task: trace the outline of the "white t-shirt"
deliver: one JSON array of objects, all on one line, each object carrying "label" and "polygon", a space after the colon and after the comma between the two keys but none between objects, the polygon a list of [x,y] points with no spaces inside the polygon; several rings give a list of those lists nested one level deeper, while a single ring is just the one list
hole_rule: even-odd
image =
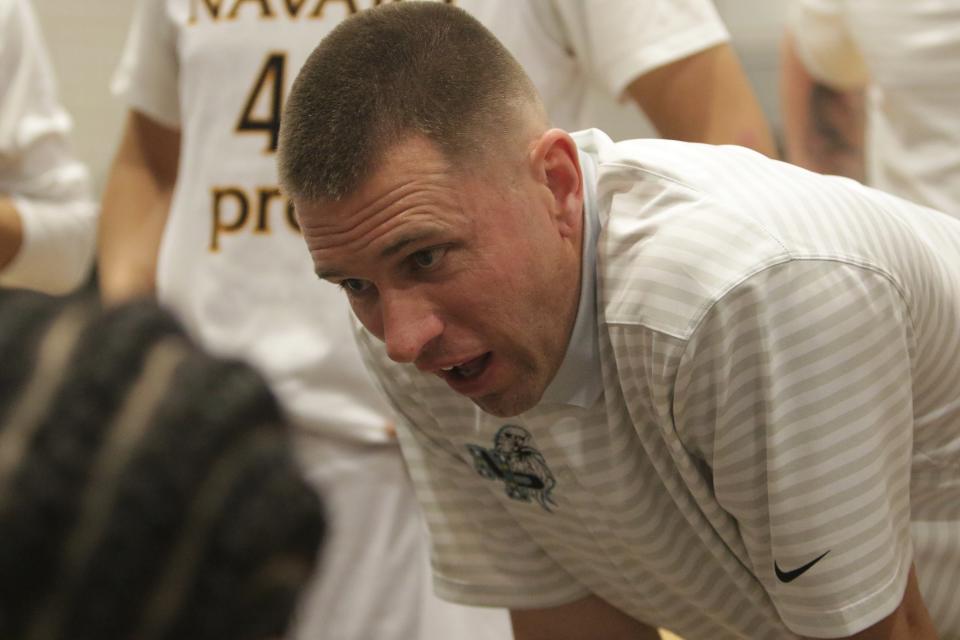
[{"label": "white t-shirt", "polygon": [[458,0],[457,4],[475,16],[497,36],[525,68],[539,91],[554,125],[571,131],[601,124],[614,139],[657,137],[656,131],[633,101],[626,98],[623,92],[634,79],[656,69],[729,40],[728,34],[710,0],[550,0],[517,2],[513,0]]},{"label": "white t-shirt", "polygon": [[382,345],[362,330],[359,336],[372,366],[404,419],[400,438],[433,534],[434,576],[440,594],[457,601],[514,607],[553,607],[593,593],[648,624],[670,628],[687,639],[841,637],[858,632],[890,614],[902,599],[911,562],[916,564],[924,599],[943,638],[960,636],[960,357],[960,221],[845,179],[820,176],[743,149],[648,139],[615,144],[595,129],[577,134],[586,189],[583,294],[567,356],[538,407],[511,419],[487,416],[438,378],[386,360]]},{"label": "white t-shirt", "polygon": [[302,64],[321,38],[349,14],[350,3],[229,2],[207,3],[188,0],[149,0],[139,3],[129,40],[115,79],[115,91],[122,93],[131,107],[183,133],[178,178],[160,250],[157,279],[160,301],[174,309],[193,335],[215,352],[247,358],[265,373],[289,414],[303,427],[371,443],[392,441],[390,412],[363,367],[349,330],[349,309],[341,291],[317,279],[289,203],[279,192],[274,156],[281,106]]},{"label": "white t-shirt", "polygon": [[957,112],[960,96],[960,5],[957,0],[927,0],[907,3],[899,0],[794,0],[789,20],[801,60],[814,77],[826,83],[848,87],[869,84],[868,97],[867,179],[872,185],[960,218],[960,117]]},{"label": "white t-shirt", "polygon": [[0,0],[0,194],[11,198],[23,224],[23,242],[18,253],[0,274],[0,285],[38,289],[51,293],[63,293],[81,284],[88,275],[93,256],[96,219],[88,171],[72,156],[67,139],[71,126],[70,119],[58,100],[53,72],[35,16],[27,0]]}]

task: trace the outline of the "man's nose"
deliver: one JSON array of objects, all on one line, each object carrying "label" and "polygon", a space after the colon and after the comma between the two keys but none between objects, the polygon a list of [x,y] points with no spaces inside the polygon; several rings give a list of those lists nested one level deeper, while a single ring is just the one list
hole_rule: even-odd
[{"label": "man's nose", "polygon": [[409,291],[400,291],[395,293],[381,294],[381,308],[383,323],[383,339],[386,345],[388,357],[399,363],[414,363],[428,344],[443,332],[443,324],[430,303],[422,298]]}]

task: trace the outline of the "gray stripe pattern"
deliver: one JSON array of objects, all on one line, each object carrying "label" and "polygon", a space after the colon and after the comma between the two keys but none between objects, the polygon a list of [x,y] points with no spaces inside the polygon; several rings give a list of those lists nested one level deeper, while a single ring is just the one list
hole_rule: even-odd
[{"label": "gray stripe pattern", "polygon": [[[850,635],[889,614],[900,600],[911,563],[915,563],[925,600],[943,637],[960,637],[960,292],[960,221],[839,178],[821,177],[738,148],[644,140],[614,145],[597,132],[582,136],[599,165],[597,196],[603,228],[598,249],[600,369],[606,391],[593,408],[546,404],[508,421],[486,416],[438,382],[388,362],[378,344],[361,332],[361,342],[386,391],[406,419],[401,439],[433,534],[435,574],[441,595],[464,602],[515,607],[555,606],[593,592],[640,620],[670,628],[688,639]],[[506,496],[503,484],[478,475],[466,445],[488,446],[504,423],[525,428],[556,480],[554,511]],[[824,555],[798,578],[779,580],[776,568],[787,574]]]}]

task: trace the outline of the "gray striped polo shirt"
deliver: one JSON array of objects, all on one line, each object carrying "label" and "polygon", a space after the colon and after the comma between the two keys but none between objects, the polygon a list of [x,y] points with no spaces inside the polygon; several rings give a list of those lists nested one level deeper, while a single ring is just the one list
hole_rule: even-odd
[{"label": "gray striped polo shirt", "polygon": [[584,288],[573,337],[562,367],[537,408],[505,420],[485,414],[437,378],[388,361],[380,344],[362,329],[358,336],[371,366],[402,417],[401,441],[430,527],[436,588],[447,599],[473,604],[521,608],[557,606],[593,593],[647,624],[666,627],[689,639],[839,637],[864,629],[892,612],[902,597],[911,563],[916,563],[922,593],[943,638],[960,635],[960,221],[838,177],[822,177],[743,149],[653,140],[612,143],[601,131],[576,133],[586,182]]}]

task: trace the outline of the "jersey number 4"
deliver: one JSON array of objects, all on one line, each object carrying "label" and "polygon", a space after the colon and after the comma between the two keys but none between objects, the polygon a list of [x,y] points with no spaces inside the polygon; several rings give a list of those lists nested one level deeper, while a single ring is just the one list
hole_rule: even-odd
[{"label": "jersey number 4", "polygon": [[250,92],[236,126],[237,133],[262,133],[268,135],[268,144],[264,151],[268,153],[276,153],[280,128],[280,120],[284,99],[284,84],[286,61],[286,54],[282,52],[274,52],[268,56]]}]

